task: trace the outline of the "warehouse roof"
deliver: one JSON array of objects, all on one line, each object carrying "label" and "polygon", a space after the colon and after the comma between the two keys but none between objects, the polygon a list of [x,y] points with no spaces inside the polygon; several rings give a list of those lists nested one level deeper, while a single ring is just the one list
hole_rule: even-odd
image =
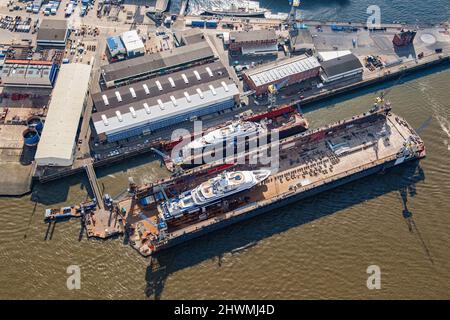
[{"label": "warehouse roof", "polygon": [[37,35],[37,41],[39,42],[43,41],[47,42],[51,41],[52,42],[61,42],[65,41],[67,34],[67,29],[68,29],[66,20],[43,19],[39,27]]},{"label": "warehouse roof", "polygon": [[23,60],[5,60],[1,74],[2,81],[5,86],[20,86],[41,87],[52,88],[52,82],[50,78],[50,74],[53,64],[49,61]]},{"label": "warehouse roof", "polygon": [[245,72],[246,76],[252,81],[253,81],[256,86],[260,86],[272,83],[290,76],[296,74],[320,67],[318,60],[314,57],[307,57],[304,55],[296,57],[282,60],[272,63],[264,65],[258,68],[252,69]]},{"label": "warehouse roof", "polygon": [[172,93],[154,97],[121,107],[93,114],[92,118],[97,134],[105,133],[110,134],[163,119],[169,118],[173,116],[190,112],[204,108],[216,103],[230,99],[239,94],[239,90],[235,84],[230,81],[221,80],[207,86],[205,85],[190,89],[177,91]]},{"label": "warehouse roof", "polygon": [[219,60],[215,62],[193,67],[185,70],[154,78],[134,83],[129,85],[107,90],[93,94],[92,98],[97,111],[102,111],[113,108],[136,102],[150,97],[172,92],[191,87],[213,82],[219,79],[229,79],[229,74],[226,68]]},{"label": "warehouse roof", "polygon": [[43,131],[36,153],[35,158],[38,165],[47,165],[47,159],[56,159],[57,163],[62,163],[69,166],[73,161],[73,153],[75,145],[75,140],[80,119],[89,85],[91,66],[86,64],[75,63],[63,64],[60,69],[58,79],[53,90]]},{"label": "warehouse roof", "polygon": [[174,36],[179,45],[189,45],[204,41],[204,32],[198,29],[189,29],[184,31],[174,33]]},{"label": "warehouse roof", "polygon": [[145,47],[142,40],[138,34],[136,30],[131,30],[129,31],[123,32],[121,37],[124,45],[128,52],[136,50],[141,50]]},{"label": "warehouse roof", "polygon": [[127,60],[103,66],[101,71],[105,80],[107,82],[130,78],[142,74],[152,72],[157,72],[158,70],[176,67],[176,66],[185,64],[214,57],[214,54],[209,44],[205,41],[190,45],[184,46],[167,51],[146,55],[129,60]]},{"label": "warehouse roof", "polygon": [[243,42],[264,41],[266,41],[277,40],[277,36],[275,31],[273,30],[253,30],[249,31],[245,31],[231,32],[230,35],[230,39],[235,41],[236,43]]},{"label": "warehouse roof", "polygon": [[327,76],[330,77],[345,73],[354,70],[363,68],[363,67],[359,59],[353,54],[348,54],[341,57],[322,62],[321,64],[324,71]]}]

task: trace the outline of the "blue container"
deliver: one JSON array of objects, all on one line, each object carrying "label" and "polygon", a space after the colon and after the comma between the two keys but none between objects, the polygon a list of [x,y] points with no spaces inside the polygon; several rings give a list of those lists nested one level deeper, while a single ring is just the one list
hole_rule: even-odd
[{"label": "blue container", "polygon": [[192,23],[192,27],[204,27],[205,25],[205,21],[201,20],[193,20]]}]

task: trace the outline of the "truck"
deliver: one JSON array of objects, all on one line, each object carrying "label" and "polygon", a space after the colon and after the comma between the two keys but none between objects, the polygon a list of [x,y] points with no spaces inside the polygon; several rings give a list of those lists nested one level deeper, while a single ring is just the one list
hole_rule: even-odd
[{"label": "truck", "polygon": [[68,17],[73,13],[74,7],[73,3],[69,3],[65,10],[65,16]]}]

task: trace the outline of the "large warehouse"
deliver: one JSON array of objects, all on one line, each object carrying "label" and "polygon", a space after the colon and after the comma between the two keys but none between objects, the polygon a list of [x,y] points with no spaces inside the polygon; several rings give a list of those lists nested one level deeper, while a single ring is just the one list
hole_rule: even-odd
[{"label": "large warehouse", "polygon": [[37,46],[48,47],[52,47],[65,48],[69,33],[66,19],[65,20],[47,19],[43,19],[39,27],[37,34]]},{"label": "large warehouse", "polygon": [[320,64],[316,57],[308,57],[304,55],[296,57],[282,60],[256,68],[244,72],[244,80],[251,90],[254,90],[257,95],[267,93],[268,87],[273,84],[287,86],[297,83],[310,78],[317,77],[320,71]]},{"label": "large warehouse", "polygon": [[229,47],[231,51],[238,51],[244,55],[272,54],[277,52],[278,48],[278,38],[274,30],[253,30],[251,31],[239,31],[230,33],[230,38]]},{"label": "large warehouse", "polygon": [[106,65],[101,68],[101,73],[102,81],[107,88],[127,84],[131,82],[145,79],[160,74],[176,71],[197,64],[214,60],[215,56],[210,46],[207,41],[203,41],[190,45],[184,46],[167,51],[164,51],[148,55],[141,56],[134,59],[128,60]]},{"label": "large warehouse", "polygon": [[62,65],[54,88],[49,106],[45,124],[35,157],[36,164],[39,166],[71,166],[73,163],[76,144],[76,137],[80,119],[84,110],[87,100],[90,78],[91,66],[86,64],[76,63]]},{"label": "large warehouse", "polygon": [[347,54],[333,59],[329,59],[325,61],[321,62],[322,67],[323,71],[321,75],[324,82],[330,82],[343,79],[346,79],[350,77],[361,77],[363,73],[364,68],[358,57],[353,54]]},{"label": "large warehouse", "polygon": [[147,133],[198,117],[231,108],[239,102],[239,89],[231,79],[225,67],[219,62],[198,66],[179,72],[107,91],[93,95],[93,100],[98,111],[91,116],[97,134],[100,140],[112,142]]}]

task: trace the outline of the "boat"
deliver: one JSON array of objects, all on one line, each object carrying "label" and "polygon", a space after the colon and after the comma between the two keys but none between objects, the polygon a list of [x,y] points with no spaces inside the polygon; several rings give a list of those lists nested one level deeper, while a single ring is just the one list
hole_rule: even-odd
[{"label": "boat", "polygon": [[196,211],[207,205],[225,198],[232,195],[249,189],[268,178],[271,174],[270,170],[256,170],[254,171],[246,171],[224,172],[211,179],[206,181],[195,188],[181,194],[178,198],[164,202],[160,206],[160,210],[165,220],[169,220],[180,217],[185,213]]},{"label": "boat", "polygon": [[213,7],[209,9],[204,10],[203,14],[210,15],[228,16],[243,17],[263,17],[267,10],[259,7],[259,2],[255,1],[246,1],[241,5],[231,4],[231,6],[227,8],[217,7]]},{"label": "boat", "polygon": [[210,146],[214,146],[220,144],[224,142],[233,142],[239,138],[243,138],[258,134],[266,131],[266,129],[260,124],[254,122],[244,121],[235,121],[230,124],[207,133],[202,137],[195,139],[189,143],[182,149],[184,154],[190,154],[190,150],[201,150],[206,147]]}]

